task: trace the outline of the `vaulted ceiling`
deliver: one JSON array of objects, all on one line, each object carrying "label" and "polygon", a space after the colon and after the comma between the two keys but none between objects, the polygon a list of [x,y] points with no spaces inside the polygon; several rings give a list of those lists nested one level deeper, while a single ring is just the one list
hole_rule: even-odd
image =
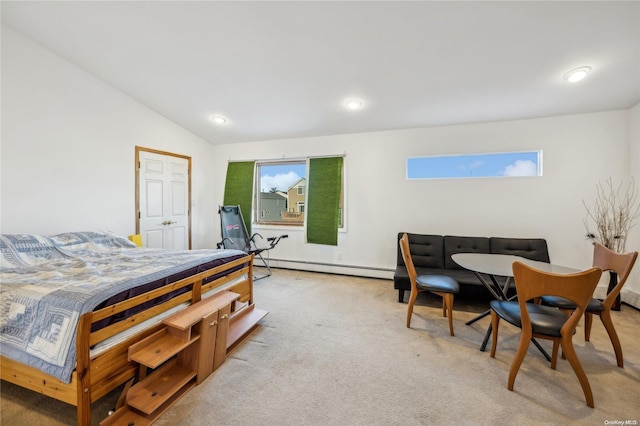
[{"label": "vaulted ceiling", "polygon": [[[529,2],[385,1],[330,2],[326,1],[251,2],[183,1],[47,1],[41,2],[1,1],[2,23],[27,37],[202,138],[214,144],[303,137],[530,118],[625,109],[640,102],[640,2],[588,1]],[[583,65],[593,68],[586,79],[573,85],[562,79],[566,71]],[[351,96],[364,101],[360,110],[346,110],[343,101]],[[226,117],[228,123],[215,126],[210,117],[217,114]]]}]

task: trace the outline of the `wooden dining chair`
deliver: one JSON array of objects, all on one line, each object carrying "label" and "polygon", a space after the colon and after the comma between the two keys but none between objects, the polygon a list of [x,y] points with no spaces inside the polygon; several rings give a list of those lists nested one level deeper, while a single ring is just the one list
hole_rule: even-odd
[{"label": "wooden dining chair", "polygon": [[[594,247],[593,267],[598,267],[604,271],[610,271],[616,273],[618,278],[617,285],[611,289],[603,300],[592,298],[587,307],[584,315],[585,319],[584,334],[585,332],[585,340],[589,342],[593,315],[599,316],[608,334],[615,352],[618,367],[623,368],[623,357],[621,344],[613,323],[611,315],[611,309],[614,302],[628,278],[638,256],[638,252],[622,254],[613,251],[598,243]],[[570,314],[575,308],[575,305],[570,301],[564,298],[553,296],[542,296],[541,303],[545,305],[559,308]]]},{"label": "wooden dining chair", "polygon": [[[586,375],[579,361],[571,340],[576,327],[599,281],[602,271],[599,267],[572,274],[556,274],[538,270],[517,261],[512,263],[517,297],[517,301],[494,300],[490,302],[492,327],[493,331],[491,358],[495,357],[500,318],[522,329],[519,345],[510,369],[507,388],[513,391],[516,376],[526,354],[532,337],[553,340],[553,347],[551,367],[555,369],[559,345],[571,365],[582,387],[588,407],[594,407],[593,395]],[[531,302],[544,295],[560,296],[572,301],[575,305],[575,309],[569,317],[556,308]]]},{"label": "wooden dining chair", "polygon": [[450,335],[454,337],[454,332],[452,316],[452,311],[454,300],[454,294],[459,292],[459,283],[454,279],[450,277],[442,275],[422,275],[418,276],[411,256],[408,234],[404,233],[399,242],[404,262],[407,269],[411,284],[411,291],[408,306],[406,328],[410,328],[412,314],[415,301],[419,292],[428,291],[442,297],[443,303],[442,307],[443,311],[443,316],[448,317],[449,323]]}]

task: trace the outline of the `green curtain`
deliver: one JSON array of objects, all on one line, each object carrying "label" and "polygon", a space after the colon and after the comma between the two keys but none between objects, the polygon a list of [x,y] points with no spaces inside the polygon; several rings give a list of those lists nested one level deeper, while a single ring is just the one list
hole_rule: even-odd
[{"label": "green curtain", "polygon": [[343,161],[343,157],[331,157],[329,158],[311,158],[309,166],[307,212],[307,242],[311,243],[337,246],[338,242],[339,210]]},{"label": "green curtain", "polygon": [[240,205],[244,221],[250,236],[251,234],[251,216],[254,176],[255,162],[229,162],[227,171],[223,205]]}]

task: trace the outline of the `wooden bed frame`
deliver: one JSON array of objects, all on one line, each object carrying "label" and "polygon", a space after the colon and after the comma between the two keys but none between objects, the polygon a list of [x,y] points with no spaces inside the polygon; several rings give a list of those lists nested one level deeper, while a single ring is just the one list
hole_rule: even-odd
[{"label": "wooden bed frame", "polygon": [[[223,287],[240,295],[239,302],[230,318],[229,333],[234,335],[234,346],[256,326],[256,321],[247,320],[253,309],[253,254],[241,258],[188,277],[173,283],[99,310],[83,314],[80,318],[77,333],[76,350],[77,354],[76,367],[68,384],[37,369],[4,357],[0,358],[0,370],[2,379],[77,407],[77,425],[91,425],[91,404],[103,397],[119,386],[137,376],[139,368],[138,364],[128,360],[128,347],[161,329],[163,325],[161,322],[144,329],[94,357],[90,356],[90,348],[106,339],[185,302],[192,304],[201,300],[202,294]],[[190,287],[189,291],[95,332],[91,332],[91,324],[184,287]],[[203,280],[222,273],[222,276],[210,282],[203,284]]]}]

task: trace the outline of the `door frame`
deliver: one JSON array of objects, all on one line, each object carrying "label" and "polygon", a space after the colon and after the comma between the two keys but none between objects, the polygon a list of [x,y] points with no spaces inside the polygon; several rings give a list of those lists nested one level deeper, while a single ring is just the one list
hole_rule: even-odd
[{"label": "door frame", "polygon": [[154,149],[137,146],[135,146],[135,224],[136,234],[140,234],[140,190],[139,186],[140,174],[140,152],[146,152],[186,159],[188,163],[188,245],[188,249],[192,249],[192,226],[191,203],[192,199],[191,182],[192,178],[191,167],[191,157],[184,155]]}]

